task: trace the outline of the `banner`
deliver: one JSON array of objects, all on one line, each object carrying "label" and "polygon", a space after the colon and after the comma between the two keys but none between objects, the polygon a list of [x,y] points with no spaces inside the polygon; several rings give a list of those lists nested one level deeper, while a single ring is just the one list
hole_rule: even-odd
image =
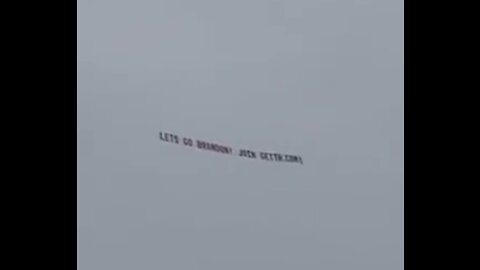
[{"label": "banner", "polygon": [[273,162],[283,162],[303,164],[303,160],[301,156],[297,155],[285,154],[274,152],[270,152],[256,151],[248,149],[237,149],[226,145],[204,141],[204,140],[193,139],[188,137],[182,137],[173,133],[159,132],[159,137],[161,141],[174,144],[182,145],[188,147],[195,148],[201,150],[215,152],[221,154],[236,156],[241,158],[256,159]]}]

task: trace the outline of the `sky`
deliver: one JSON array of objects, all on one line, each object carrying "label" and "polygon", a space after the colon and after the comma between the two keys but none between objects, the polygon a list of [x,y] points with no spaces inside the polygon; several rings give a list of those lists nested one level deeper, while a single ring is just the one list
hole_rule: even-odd
[{"label": "sky", "polygon": [[[107,0],[77,0],[77,257],[79,270],[258,270],[398,270],[403,269],[404,175],[404,54],[403,1],[396,0]],[[239,148],[301,155],[304,164],[269,162],[215,153],[162,142],[158,132],[167,132]]]}]

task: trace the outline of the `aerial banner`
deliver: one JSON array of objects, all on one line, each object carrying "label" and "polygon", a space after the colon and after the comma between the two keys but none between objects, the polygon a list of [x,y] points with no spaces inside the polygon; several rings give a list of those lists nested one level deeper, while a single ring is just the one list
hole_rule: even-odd
[{"label": "aerial banner", "polygon": [[265,161],[276,162],[282,162],[303,164],[303,160],[301,156],[297,155],[285,154],[274,152],[254,151],[254,150],[238,148],[238,149],[227,145],[209,142],[203,140],[193,139],[189,137],[182,137],[176,134],[165,132],[159,132],[159,137],[161,141],[174,144],[182,145],[187,147],[194,148],[205,151],[210,151],[222,154],[235,156],[243,158],[253,159],[257,159]]}]

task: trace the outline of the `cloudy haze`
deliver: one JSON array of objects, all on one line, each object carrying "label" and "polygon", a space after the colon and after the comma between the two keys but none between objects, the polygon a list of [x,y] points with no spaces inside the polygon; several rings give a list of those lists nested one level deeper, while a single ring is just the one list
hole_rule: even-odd
[{"label": "cloudy haze", "polygon": [[[403,270],[403,13],[403,0],[389,0],[78,0],[77,57],[78,208],[77,249],[79,270],[314,270]],[[222,143],[238,148],[297,154],[302,156],[304,164],[266,162],[193,149],[160,141],[158,135],[161,131]]]}]

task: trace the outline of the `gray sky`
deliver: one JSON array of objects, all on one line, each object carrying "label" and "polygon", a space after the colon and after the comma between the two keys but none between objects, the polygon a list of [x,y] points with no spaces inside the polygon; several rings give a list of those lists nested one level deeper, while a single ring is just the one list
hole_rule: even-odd
[{"label": "gray sky", "polygon": [[[403,88],[403,1],[396,0],[117,0],[78,0],[78,65],[78,119],[78,198],[77,249],[79,270],[292,270],[398,270],[403,269],[403,195],[404,107]],[[297,154],[303,157],[304,165],[244,159],[161,142],[157,136],[159,131],[168,131],[185,136],[223,143],[239,148]]]}]

